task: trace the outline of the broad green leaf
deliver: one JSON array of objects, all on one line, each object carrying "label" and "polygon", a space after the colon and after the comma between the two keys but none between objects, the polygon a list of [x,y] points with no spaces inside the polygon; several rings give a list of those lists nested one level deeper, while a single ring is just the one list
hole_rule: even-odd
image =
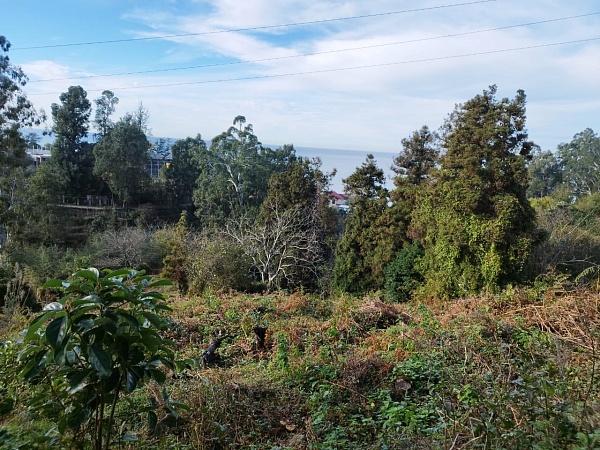
[{"label": "broad green leaf", "polygon": [[110,376],[107,380],[105,380],[103,391],[106,392],[112,392],[117,388],[120,383],[121,379],[121,374],[118,370],[114,370]]},{"label": "broad green leaf", "polygon": [[78,371],[68,377],[69,379],[69,388],[66,392],[70,395],[74,394],[80,391],[89,385],[89,381],[88,377],[92,372],[92,370],[86,370],[82,371]]},{"label": "broad green leaf", "polygon": [[82,298],[76,299],[74,299],[71,303],[71,307],[76,308],[83,306],[81,305],[99,304],[101,303],[101,299],[96,295],[89,295]]},{"label": "broad green leaf", "polygon": [[36,377],[41,371],[45,365],[45,363],[49,350],[44,349],[37,352],[35,356],[28,361],[21,371],[24,378],[29,381]]},{"label": "broad green leaf", "polygon": [[176,419],[179,419],[179,412],[176,407],[175,407],[170,403],[166,403],[164,407],[164,408],[169,414],[170,415]]},{"label": "broad green leaf", "polygon": [[77,408],[72,411],[67,415],[66,420],[66,424],[69,429],[76,429],[80,427],[89,420],[91,414],[88,408]]},{"label": "broad green leaf", "polygon": [[59,311],[64,309],[63,305],[61,303],[57,302],[52,302],[44,306],[43,311]]},{"label": "broad green leaf", "polygon": [[161,345],[161,341],[157,334],[151,330],[145,328],[140,329],[141,338],[141,342],[146,348],[149,352],[153,353],[157,352]]},{"label": "broad green leaf", "polygon": [[38,316],[33,320],[29,326],[26,331],[25,337],[25,341],[31,340],[36,334],[39,329],[48,319],[56,314],[60,310],[50,310]]},{"label": "broad green leaf", "polygon": [[133,392],[136,388],[140,380],[143,376],[143,370],[138,367],[131,367],[127,369],[126,384],[126,392],[129,393]]},{"label": "broad green leaf", "polygon": [[100,275],[98,269],[94,268],[90,268],[86,269],[83,269],[78,271],[73,274],[73,277],[79,277],[92,281],[96,281],[98,280]]},{"label": "broad green leaf", "polygon": [[158,369],[151,368],[150,370],[149,368],[150,378],[155,381],[160,385],[161,385],[165,382],[166,378],[166,374],[162,371]]},{"label": "broad green leaf", "polygon": [[68,316],[56,317],[47,327],[45,334],[48,341],[53,348],[56,349],[60,347],[66,334],[68,327]]},{"label": "broad green leaf", "polygon": [[58,288],[63,286],[63,281],[58,279],[51,279],[47,281],[42,285],[42,289],[54,288]]},{"label": "broad green leaf", "polygon": [[17,361],[21,362],[30,360],[29,356],[34,353],[38,351],[39,351],[40,347],[37,345],[29,345],[20,351],[17,357]]},{"label": "broad green leaf", "polygon": [[112,361],[110,356],[107,352],[100,348],[95,346],[90,346],[88,349],[89,360],[91,365],[97,372],[99,377],[104,378],[108,377],[112,371]]},{"label": "broad green leaf", "polygon": [[113,271],[108,269],[106,270],[107,274],[106,278],[114,279],[125,276],[128,276],[133,272],[129,269],[118,269]]},{"label": "broad green leaf", "polygon": [[173,284],[173,282],[169,280],[165,279],[159,279],[148,284],[147,287],[150,288],[165,286],[172,286]]},{"label": "broad green leaf", "polygon": [[90,293],[95,291],[95,285],[90,281],[86,281],[82,282],[72,282],[69,286],[65,286],[66,291],[68,292],[80,294],[83,293]]},{"label": "broad green leaf", "polygon": [[177,401],[172,400],[168,403],[175,408],[183,410],[188,411],[190,410],[190,406],[185,403]]},{"label": "broad green leaf", "polygon": [[137,318],[131,314],[123,310],[119,309],[117,312],[118,316],[122,317],[126,321],[131,324],[136,331],[139,331],[140,325],[140,324]]},{"label": "broad green leaf", "polygon": [[81,349],[79,346],[74,346],[66,355],[66,359],[68,363],[70,366],[74,366],[79,365],[80,361]]},{"label": "broad green leaf", "polygon": [[172,310],[172,308],[167,305],[159,304],[160,305],[156,305],[155,308],[156,311],[164,311],[171,312]]},{"label": "broad green leaf", "polygon": [[160,328],[163,323],[162,319],[155,314],[148,312],[144,311],[141,313],[155,328]]},{"label": "broad green leaf", "polygon": [[145,358],[145,355],[143,351],[137,346],[133,347],[131,347],[130,346],[128,355],[129,359],[129,364],[134,365],[139,364],[143,362]]},{"label": "broad green leaf", "polygon": [[91,321],[93,323],[96,318],[97,318],[97,314],[91,313],[93,314],[88,314],[91,310],[97,309],[97,306],[91,305],[87,307],[82,308],[75,313],[71,315],[72,326],[80,327],[86,329],[92,325],[87,326],[83,324]]},{"label": "broad green leaf", "polygon": [[147,365],[151,367],[157,367],[163,364],[160,357],[157,355],[155,355],[151,357]]},{"label": "broad green leaf", "polygon": [[112,334],[116,334],[117,328],[116,318],[114,315],[111,317],[100,317],[94,320],[94,324],[93,328],[97,328],[101,329],[105,332]]},{"label": "broad green leaf", "polygon": [[158,421],[156,413],[153,411],[149,411],[148,414],[148,429],[153,432],[156,428]]},{"label": "broad green leaf", "polygon": [[169,369],[173,371],[177,370],[176,369],[176,366],[172,360],[165,358],[160,358],[161,363]]},{"label": "broad green leaf", "polygon": [[59,347],[54,350],[54,354],[53,359],[56,365],[61,366],[61,367],[65,365],[66,361],[66,353],[69,341],[69,336],[67,335],[61,343]]}]

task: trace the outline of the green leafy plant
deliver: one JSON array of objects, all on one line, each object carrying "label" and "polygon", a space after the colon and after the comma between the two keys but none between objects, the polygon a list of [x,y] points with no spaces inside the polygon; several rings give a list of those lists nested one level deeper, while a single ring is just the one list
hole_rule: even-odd
[{"label": "green leafy plant", "polygon": [[171,284],[165,280],[155,280],[141,272],[124,269],[113,271],[107,270],[103,277],[96,268],[79,270],[66,281],[50,280],[44,284],[44,288],[62,290],[65,295],[57,301],[48,304],[38,316],[34,318],[25,332],[26,346],[18,357],[23,364],[22,375],[26,380],[36,383],[43,381],[48,383],[47,389],[31,400],[29,405],[51,417],[58,417],[59,430],[77,430],[81,433],[90,432],[93,450],[110,448],[116,407],[121,397],[131,393],[145,381],[150,379],[162,385],[167,377],[162,367],[175,370],[173,343],[161,337],[159,331],[166,323],[162,313],[170,311],[164,295],[151,289]]},{"label": "green leafy plant", "polygon": [[385,290],[386,298],[393,302],[404,302],[410,300],[412,293],[423,279],[416,269],[415,264],[418,259],[423,256],[423,251],[418,243],[412,243],[407,245],[399,252],[397,256],[385,269]]}]

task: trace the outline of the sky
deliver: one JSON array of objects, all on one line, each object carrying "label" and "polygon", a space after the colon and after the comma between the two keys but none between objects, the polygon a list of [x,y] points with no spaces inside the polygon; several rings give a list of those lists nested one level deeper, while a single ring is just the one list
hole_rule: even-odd
[{"label": "sky", "polygon": [[91,101],[108,88],[120,99],[114,119],[143,106],[150,114],[149,128],[156,137],[182,138],[199,134],[208,140],[226,130],[238,114],[246,117],[261,142],[272,146],[292,144],[298,147],[354,150],[392,155],[400,152],[402,140],[424,125],[437,130],[455,107],[495,84],[498,88],[497,97],[513,98],[520,88],[527,94],[527,125],[530,139],[548,151],[589,127],[600,133],[600,2],[593,0],[420,0],[310,0],[20,0],[4,6],[0,20],[0,31],[11,43],[9,59],[30,77],[24,90],[36,107],[50,113],[50,107],[70,85],[82,85]]}]

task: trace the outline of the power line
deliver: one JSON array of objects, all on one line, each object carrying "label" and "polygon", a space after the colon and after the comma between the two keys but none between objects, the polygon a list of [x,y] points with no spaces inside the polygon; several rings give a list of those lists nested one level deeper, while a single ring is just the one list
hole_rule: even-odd
[{"label": "power line", "polygon": [[353,16],[317,20],[284,24],[260,26],[243,28],[219,30],[193,33],[176,34],[138,38],[133,38],[85,42],[23,47],[12,47],[10,51],[21,50],[46,49],[53,48],[107,44],[144,41],[197,36],[247,31],[254,31],[278,28],[319,24],[340,21],[352,20],[386,16],[426,11],[455,7],[495,2],[497,0],[480,0],[475,1],[429,7],[386,12]]},{"label": "power line", "polygon": [[[487,55],[557,46],[595,41],[600,40],[600,37],[554,43],[536,45],[506,49],[502,49],[456,55],[420,59],[416,60],[402,61],[358,66],[341,68],[325,69],[313,71],[284,73],[283,74],[263,75],[235,78],[228,78],[209,80],[161,84],[111,88],[109,89],[113,91],[121,91],[137,89],[164,87],[170,87],[216,83],[278,78],[293,76],[307,75],[327,73],[374,68],[436,61]],[[57,95],[61,94],[60,92],[31,93],[30,96],[41,95]],[[95,89],[87,92],[100,92],[106,89]]]},{"label": "power line", "polygon": [[489,32],[555,22],[575,19],[600,14],[599,12],[578,15],[551,19],[521,24],[457,33],[443,35],[395,42],[391,43],[376,44],[365,46],[334,50],[294,55],[282,56],[251,60],[245,60],[229,62],[198,65],[183,67],[124,72],[109,74],[47,79],[28,81],[33,83],[85,79],[109,77],[127,75],[134,75],[178,71],[196,69],[255,63],[313,56],[369,49],[412,43],[443,39],[447,38],[464,36]]}]

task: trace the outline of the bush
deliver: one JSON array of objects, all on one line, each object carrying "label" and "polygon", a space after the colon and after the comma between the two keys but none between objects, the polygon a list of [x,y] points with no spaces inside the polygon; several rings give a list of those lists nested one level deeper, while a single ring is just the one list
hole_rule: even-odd
[{"label": "bush", "polygon": [[385,268],[385,290],[387,301],[398,302],[404,302],[410,300],[412,293],[422,280],[422,277],[416,269],[415,265],[418,259],[422,257],[423,251],[417,242],[406,245],[399,253],[395,259]]},{"label": "bush", "polygon": [[[102,277],[97,269],[92,268],[78,271],[67,280],[49,280],[43,287],[65,291],[62,298],[45,306],[41,314],[34,318],[26,331],[24,339],[26,346],[18,356],[23,365],[21,373],[24,379],[35,384],[41,392],[27,403],[31,410],[40,412],[50,420],[56,420],[61,434],[68,430],[79,433],[89,433],[93,449],[99,450],[110,447],[113,428],[115,424],[115,411],[121,397],[130,394],[149,379],[161,385],[167,380],[163,367],[175,370],[173,343],[162,338],[158,331],[167,325],[163,312],[171,310],[166,304],[166,297],[151,289],[171,283],[162,280],[156,281],[140,272],[125,269],[113,271]],[[157,417],[153,409],[148,409],[148,419],[151,430],[156,427]],[[168,412],[176,416],[175,403],[170,401]]]},{"label": "bush", "polygon": [[42,245],[31,246],[25,246],[12,251],[10,255],[11,262],[15,264],[18,263],[24,272],[22,282],[38,293],[42,285],[47,279],[56,278],[64,278],[76,270],[86,258],[82,253],[70,248],[65,248],[55,245],[46,246]]},{"label": "bush", "polygon": [[166,250],[155,238],[151,230],[129,227],[114,231],[112,230],[103,232],[94,236],[91,241],[92,264],[99,267],[113,269],[124,267],[135,269],[143,269],[155,272],[160,269]]},{"label": "bush", "polygon": [[251,264],[242,247],[228,240],[224,237],[212,236],[200,236],[192,241],[187,253],[186,264],[186,270],[191,293],[201,293],[207,288],[219,291],[247,291],[252,289],[253,284],[250,276]]}]

